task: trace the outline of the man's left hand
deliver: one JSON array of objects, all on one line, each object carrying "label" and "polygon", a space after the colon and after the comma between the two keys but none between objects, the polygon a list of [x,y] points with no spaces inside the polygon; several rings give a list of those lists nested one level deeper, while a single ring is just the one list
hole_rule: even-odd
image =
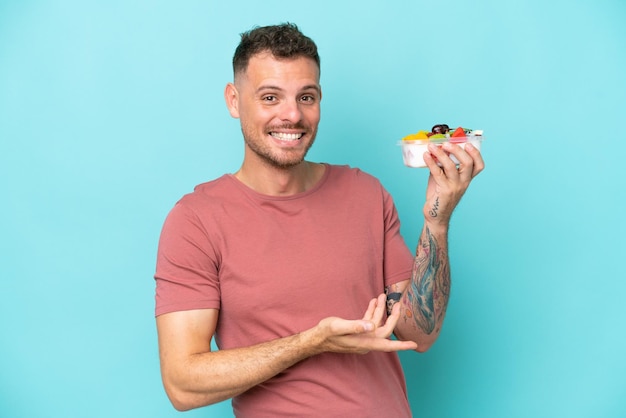
[{"label": "man's left hand", "polygon": [[[479,150],[470,143],[466,143],[464,149],[457,144],[445,143],[440,146],[433,144],[429,144],[429,152],[424,154],[424,159],[430,171],[427,189],[426,203],[423,210],[426,222],[432,226],[436,225],[447,228],[453,211],[458,204],[468,187],[472,179],[484,169],[485,165]],[[450,157],[451,153],[460,163],[456,164]]]}]

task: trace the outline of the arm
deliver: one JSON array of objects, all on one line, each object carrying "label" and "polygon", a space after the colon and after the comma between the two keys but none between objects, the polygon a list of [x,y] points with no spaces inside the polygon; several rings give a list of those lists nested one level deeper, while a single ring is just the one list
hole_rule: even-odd
[{"label": "arm", "polygon": [[218,311],[214,309],[194,310],[168,313],[157,317],[157,325],[162,377],[165,389],[174,407],[180,411],[208,405],[233,397],[274,376],[300,361],[317,354],[325,352],[350,353],[366,353],[370,351],[395,351],[416,349],[416,343],[409,341],[395,341],[388,339],[397,323],[400,313],[398,306],[383,324],[385,305],[385,294],[370,302],[362,320],[346,320],[334,317],[322,319],[316,327],[297,334],[252,346],[212,352],[210,344],[218,319]]},{"label": "arm", "polygon": [[[425,154],[424,158],[430,170],[427,192],[427,198],[424,210],[425,223],[417,247],[411,278],[405,281],[386,287],[385,291],[388,297],[388,310],[398,302],[401,308],[399,321],[394,332],[399,339],[416,341],[421,352],[426,351],[438,338],[445,315],[449,298],[451,281],[447,239],[450,219],[453,211],[467,189],[472,179],[484,169],[484,163],[478,150],[467,143],[465,151],[455,144],[445,144],[443,148],[430,146],[430,154]],[[461,163],[458,167],[449,157],[448,153],[454,154]]]}]

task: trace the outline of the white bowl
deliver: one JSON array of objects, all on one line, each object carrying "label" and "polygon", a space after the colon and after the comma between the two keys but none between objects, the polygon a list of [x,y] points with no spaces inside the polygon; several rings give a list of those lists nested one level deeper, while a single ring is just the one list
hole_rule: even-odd
[{"label": "white bowl", "polygon": [[[403,160],[405,166],[415,168],[422,168],[427,166],[423,158],[424,153],[428,152],[428,144],[433,143],[439,146],[447,142],[451,139],[462,148],[464,149],[466,143],[470,143],[480,151],[481,144],[483,137],[481,136],[474,136],[460,139],[452,138],[448,138],[434,141],[422,140],[403,140],[398,143],[402,148]],[[452,155],[450,155],[451,159],[457,164],[460,162]]]}]

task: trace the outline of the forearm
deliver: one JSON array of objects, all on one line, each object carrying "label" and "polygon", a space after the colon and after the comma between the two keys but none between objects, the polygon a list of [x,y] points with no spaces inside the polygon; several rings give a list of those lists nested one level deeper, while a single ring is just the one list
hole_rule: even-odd
[{"label": "forearm", "polygon": [[389,339],[399,319],[399,309],[394,310],[385,320],[385,295],[371,300],[362,319],[348,320],[336,317],[326,317],[313,327],[294,335],[247,347],[212,351],[210,344],[217,320],[217,311],[213,309],[174,312],[157,317],[157,323],[163,383],[169,398],[176,409],[187,410],[212,404],[238,395],[278,374],[306,358],[325,352],[362,354],[372,351],[383,351],[387,352],[417,349],[413,341],[397,341]]},{"label": "forearm", "polygon": [[418,243],[410,280],[404,289],[390,289],[388,293],[396,293],[395,297],[401,306],[400,318],[394,332],[401,340],[411,340],[417,342],[419,351],[425,351],[432,345],[439,335],[444,318],[450,294],[450,271],[447,244],[447,227],[431,227],[425,225]]},{"label": "forearm", "polygon": [[[419,346],[419,351],[426,351],[438,337],[445,315],[449,298],[451,281],[447,239],[448,229],[452,213],[464,194],[473,178],[484,169],[484,162],[478,149],[468,143],[463,150],[458,144],[446,143],[441,146],[430,144],[424,158],[430,172],[423,211],[425,223],[417,248],[411,278],[399,284],[386,287],[388,298],[388,310],[396,304],[401,306],[401,316],[394,331],[399,339],[415,341]],[[449,155],[454,155],[459,163],[453,162]]]},{"label": "forearm", "polygon": [[164,369],[164,384],[169,397],[176,409],[186,410],[208,405],[236,396],[269,379],[300,361],[317,353],[314,337],[311,331],[310,331],[248,347],[200,353],[188,356],[185,362],[178,362],[176,368]]}]

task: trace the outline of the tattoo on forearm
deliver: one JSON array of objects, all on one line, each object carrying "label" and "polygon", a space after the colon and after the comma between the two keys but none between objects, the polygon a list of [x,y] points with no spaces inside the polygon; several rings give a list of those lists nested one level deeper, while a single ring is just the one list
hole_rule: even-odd
[{"label": "tattoo on forearm", "polygon": [[402,294],[402,293],[397,292],[393,291],[390,287],[386,287],[385,289],[385,293],[387,297],[387,315],[391,315],[393,307],[396,303],[400,301]]},{"label": "tattoo on forearm", "polygon": [[439,197],[437,197],[435,201],[431,210],[429,211],[429,215],[433,217],[434,218],[438,216],[439,204]]},{"label": "tattoo on forearm", "polygon": [[447,253],[439,245],[427,227],[418,244],[418,250],[414,262],[411,280],[405,301],[405,316],[413,319],[418,328],[427,334],[438,331],[446,311],[450,290],[450,274]]}]

